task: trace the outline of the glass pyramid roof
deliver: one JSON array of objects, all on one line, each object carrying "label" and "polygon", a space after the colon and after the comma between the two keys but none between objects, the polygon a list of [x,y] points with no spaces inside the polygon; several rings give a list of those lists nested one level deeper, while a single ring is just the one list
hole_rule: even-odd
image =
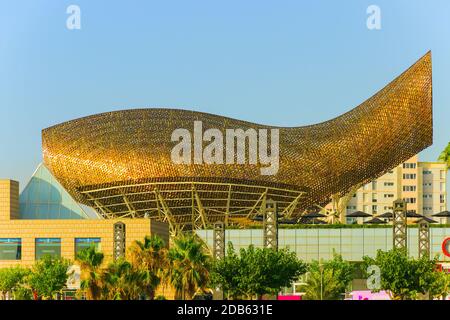
[{"label": "glass pyramid roof", "polygon": [[86,206],[82,206],[73,199],[44,165],[40,164],[19,197],[20,209],[20,219],[81,219],[98,218],[93,209]]}]

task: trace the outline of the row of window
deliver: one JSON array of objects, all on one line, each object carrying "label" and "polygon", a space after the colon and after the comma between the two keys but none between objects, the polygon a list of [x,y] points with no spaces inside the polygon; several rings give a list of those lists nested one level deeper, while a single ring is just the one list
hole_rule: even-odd
[{"label": "row of window", "polygon": [[404,187],[403,185],[403,191],[416,191],[416,186],[405,185]]},{"label": "row of window", "polygon": [[415,169],[416,167],[416,163],[403,163],[403,168]]},{"label": "row of window", "polygon": [[416,203],[416,198],[404,198],[403,200],[407,203]]},{"label": "row of window", "polygon": [[[440,170],[439,173],[439,179],[445,179],[446,175],[446,171],[444,170]],[[431,175],[434,173],[430,170],[424,170],[423,173],[423,175]],[[435,175],[435,178],[437,178],[437,172]]]},{"label": "row of window", "polygon": [[404,173],[403,175],[403,179],[416,179],[416,174],[414,173],[415,174]]},{"label": "row of window", "polygon": [[[48,255],[56,257],[61,257],[61,238],[35,238],[35,259],[39,261],[43,256]],[[22,260],[22,238],[0,238],[0,260]],[[81,251],[93,245],[100,251],[101,238],[75,238],[75,256]]]}]

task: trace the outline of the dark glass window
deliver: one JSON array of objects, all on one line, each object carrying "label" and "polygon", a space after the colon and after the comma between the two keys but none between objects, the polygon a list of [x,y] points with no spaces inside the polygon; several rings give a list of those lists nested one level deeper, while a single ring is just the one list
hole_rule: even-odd
[{"label": "dark glass window", "polygon": [[75,255],[76,257],[81,250],[88,248],[92,245],[95,246],[96,250],[100,250],[101,239],[99,238],[76,238],[75,241]]},{"label": "dark glass window", "polygon": [[35,259],[38,260],[43,257],[43,256],[48,255],[55,257],[61,257],[61,239],[59,238],[37,238],[35,244]]},{"label": "dark glass window", "polygon": [[0,238],[0,260],[21,260],[22,244],[22,242],[20,238]]}]

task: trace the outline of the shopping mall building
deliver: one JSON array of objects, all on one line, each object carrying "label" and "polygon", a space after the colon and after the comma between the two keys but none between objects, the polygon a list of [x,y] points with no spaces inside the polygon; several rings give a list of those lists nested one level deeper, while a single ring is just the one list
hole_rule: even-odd
[{"label": "shopping mall building", "polygon": [[[226,227],[225,238],[238,248],[250,245],[263,246],[262,230],[253,226],[264,211],[269,198],[277,204],[280,227],[278,235],[280,247],[288,247],[304,260],[329,258],[334,250],[350,261],[360,261],[364,255],[373,256],[378,249],[385,250],[392,248],[392,226],[388,224],[379,226],[359,225],[312,226],[296,225],[312,209],[334,214],[329,201],[347,196],[352,189],[358,190],[346,204],[345,212],[363,211],[374,218],[392,209],[393,200],[404,199],[410,211],[428,217],[447,210],[445,164],[418,162],[416,154],[432,144],[432,106],[431,53],[428,53],[384,88],[354,109],[334,119],[311,126],[288,128],[266,126],[200,112],[170,109],[135,109],[98,114],[57,124],[42,131],[43,161],[20,193],[18,182],[6,179],[0,181],[0,267],[18,264],[31,264],[46,253],[73,259],[78,251],[94,243],[111,259],[123,256],[131,243],[151,234],[158,234],[169,243],[169,237],[180,232],[194,230],[212,246],[212,224],[221,221]],[[232,130],[245,132],[247,139],[233,141],[233,150],[252,150],[250,135],[265,129],[279,130],[279,159],[276,174],[268,175],[260,174],[266,163],[242,161],[237,153],[232,155],[232,163],[209,162],[203,163],[194,157],[191,164],[174,162],[171,156],[175,144],[173,134],[178,128],[195,134],[194,123],[202,122],[203,134],[225,134]],[[430,228],[430,247],[432,255],[439,254],[442,261],[449,261],[448,245],[443,242],[450,234],[450,227],[440,224]],[[411,219],[408,230],[407,245],[410,255],[417,256],[418,230]],[[209,140],[200,134],[200,148],[207,150]],[[338,219],[343,223],[348,222],[344,214]],[[435,222],[448,223],[447,219]]]}]

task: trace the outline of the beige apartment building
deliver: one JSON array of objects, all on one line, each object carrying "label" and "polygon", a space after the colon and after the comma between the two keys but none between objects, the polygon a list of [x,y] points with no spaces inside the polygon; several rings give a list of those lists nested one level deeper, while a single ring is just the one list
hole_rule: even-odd
[{"label": "beige apartment building", "polygon": [[[357,211],[361,211],[375,215],[392,211],[392,205],[393,201],[400,198],[406,200],[408,211],[412,211],[429,217],[433,214],[447,210],[446,181],[446,165],[442,162],[419,162],[416,155],[379,178],[365,185],[359,189],[347,205],[347,214]],[[446,223],[442,218],[433,218],[439,222]]]}]

